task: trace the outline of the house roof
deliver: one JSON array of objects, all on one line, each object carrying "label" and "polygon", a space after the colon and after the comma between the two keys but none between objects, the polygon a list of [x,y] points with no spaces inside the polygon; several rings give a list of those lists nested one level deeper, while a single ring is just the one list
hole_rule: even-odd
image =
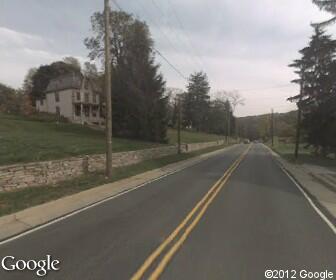
[{"label": "house roof", "polygon": [[51,80],[48,85],[46,90],[45,91],[46,93],[50,92],[63,90],[68,89],[80,89],[83,77],[83,76],[84,75],[71,73],[72,74],[69,74],[63,75]]},{"label": "house roof", "polygon": [[[69,89],[80,89],[83,81],[84,77],[82,74],[78,74],[73,73],[69,74],[63,75],[51,80],[49,83],[45,92],[46,93],[64,90]],[[93,79],[91,79],[87,77],[85,77],[89,82],[91,85],[93,91],[97,93],[101,93],[102,91],[101,87],[100,87],[98,82]]]}]

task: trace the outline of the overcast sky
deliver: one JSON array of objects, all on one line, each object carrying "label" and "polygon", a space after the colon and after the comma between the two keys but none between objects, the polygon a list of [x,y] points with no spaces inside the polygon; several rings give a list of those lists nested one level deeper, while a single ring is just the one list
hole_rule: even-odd
[{"label": "overcast sky", "polygon": [[[238,90],[245,99],[245,105],[238,108],[236,114],[240,116],[253,115],[270,112],[271,108],[278,112],[286,112],[296,107],[286,101],[287,97],[297,93],[297,87],[289,83],[295,76],[287,65],[298,56],[297,51],[306,45],[312,32],[310,23],[329,18],[328,14],[322,12],[308,0],[153,0],[117,0],[122,9],[132,13],[137,17],[146,21],[150,27],[157,48],[185,77],[195,71],[203,70],[208,74],[213,93],[219,90]],[[88,52],[83,43],[83,39],[90,35],[90,17],[94,11],[102,10],[103,0],[0,0],[0,82],[16,87],[21,86],[24,76],[28,69],[60,59],[66,56],[74,56],[86,62]],[[158,57],[157,61],[161,64],[161,69],[169,87],[185,88],[187,82],[181,77],[163,60]],[[335,34],[335,28],[329,28],[330,34]],[[116,9],[115,3],[111,2],[112,9]]]}]

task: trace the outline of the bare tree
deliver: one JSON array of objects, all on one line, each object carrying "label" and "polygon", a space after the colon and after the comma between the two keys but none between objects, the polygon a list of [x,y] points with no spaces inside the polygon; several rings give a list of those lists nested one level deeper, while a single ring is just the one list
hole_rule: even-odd
[{"label": "bare tree", "polygon": [[[228,133],[227,134],[227,143],[229,143],[230,136],[230,132],[231,128],[230,127],[231,123],[230,114],[234,115],[237,106],[246,104],[245,103],[245,101],[238,91],[229,91],[221,90],[215,93],[215,95],[218,100],[225,101],[229,101],[232,112],[228,112],[227,129]],[[239,136],[238,133],[238,124],[236,121],[236,126],[235,130],[237,135],[235,136]]]},{"label": "bare tree", "polygon": [[96,65],[94,63],[86,62],[84,64],[83,73],[87,76],[91,78],[97,78],[98,76],[98,71]]},{"label": "bare tree", "polygon": [[245,105],[245,100],[238,91],[230,91],[220,90],[215,93],[215,97],[220,100],[224,101],[228,100],[229,101],[232,108],[233,113],[234,113],[238,105]]},{"label": "bare tree", "polygon": [[237,107],[237,106],[241,105],[241,106],[245,105],[245,100],[240,94],[238,91],[230,91],[232,92],[227,92],[227,96],[230,102],[234,113]]}]

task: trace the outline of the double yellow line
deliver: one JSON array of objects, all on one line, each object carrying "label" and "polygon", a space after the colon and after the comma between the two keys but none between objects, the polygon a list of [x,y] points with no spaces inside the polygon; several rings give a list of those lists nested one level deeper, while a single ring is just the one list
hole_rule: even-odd
[{"label": "double yellow line", "polygon": [[[166,248],[178,235],[181,231],[185,228],[184,232],[180,236],[173,245],[163,257],[148,279],[153,280],[158,279],[174,255],[182,245],[192,231],[198,223],[206,211],[209,206],[215,198],[226,183],[232,174],[236,169],[242,161],[248,152],[251,147],[250,145],[245,151],[230,167],[224,174],[210,189],[185,218],[177,227],[153,253],[147,258],[143,264],[132,277],[131,280],[140,280],[148,270],[153,263],[161,254]],[[186,225],[192,220],[192,222],[186,227]],[[197,210],[198,212],[197,216],[196,214]],[[191,219],[195,216],[195,219]]]}]

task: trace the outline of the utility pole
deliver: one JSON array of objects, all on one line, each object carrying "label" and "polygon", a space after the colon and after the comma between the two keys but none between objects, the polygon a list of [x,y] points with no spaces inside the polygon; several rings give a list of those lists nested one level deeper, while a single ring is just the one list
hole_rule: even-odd
[{"label": "utility pole", "polygon": [[235,120],[236,126],[236,133],[237,139],[236,142],[237,140],[239,144],[240,140],[240,128],[237,117]]},{"label": "utility pole", "polygon": [[274,145],[274,111],[272,108],[271,115],[271,134],[272,148]]},{"label": "utility pole", "polygon": [[104,0],[104,9],[105,31],[105,85],[106,107],[106,130],[105,128],[106,136],[106,175],[108,178],[112,178],[112,110],[111,87],[111,70],[110,47],[110,13],[109,0]]},{"label": "utility pole", "polygon": [[231,118],[230,113],[231,115],[231,111],[232,110],[228,109],[227,125],[227,144],[231,143],[230,142],[230,134],[231,126],[230,128],[231,124]]},{"label": "utility pole", "polygon": [[296,135],[295,150],[294,154],[295,160],[297,160],[299,155],[299,148],[301,132],[301,125],[302,111],[301,106],[303,94],[303,79],[301,74],[300,89],[300,95],[298,104],[298,111],[297,124]]},{"label": "utility pole", "polygon": [[179,96],[177,97],[178,115],[178,131],[177,135],[178,145],[178,154],[181,154],[181,96]]}]

